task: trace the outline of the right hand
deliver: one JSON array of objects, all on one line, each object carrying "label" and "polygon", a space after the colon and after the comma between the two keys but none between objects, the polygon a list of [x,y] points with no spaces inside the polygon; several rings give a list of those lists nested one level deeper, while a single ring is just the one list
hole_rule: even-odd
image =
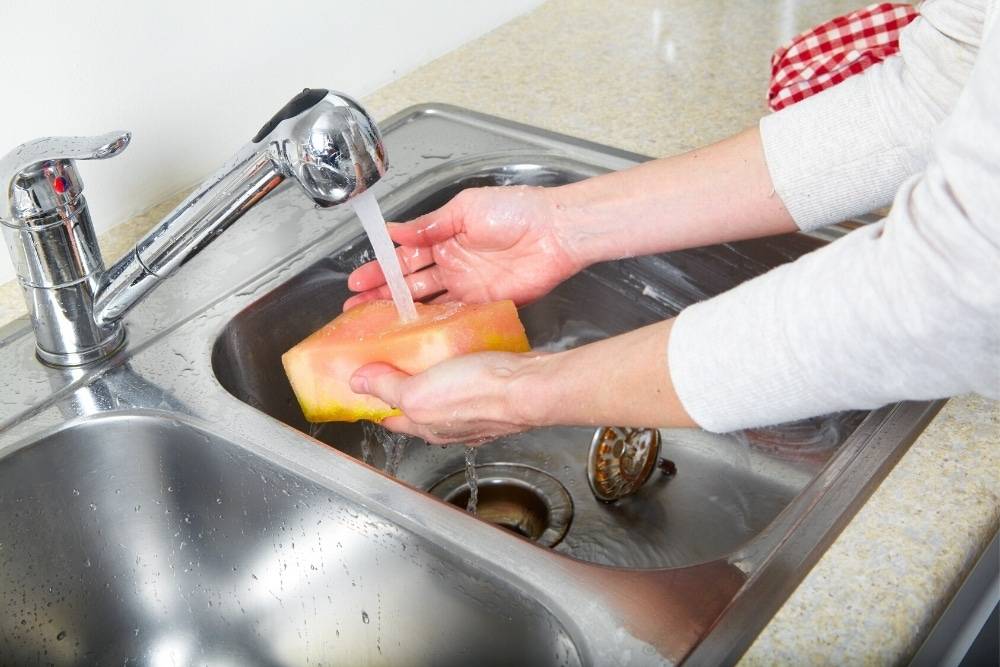
[{"label": "right hand", "polygon": [[[557,207],[546,190],[540,187],[508,186],[476,188],[462,191],[441,208],[405,223],[389,223],[390,237],[401,246],[396,250],[414,300],[453,301],[476,303],[510,299],[519,305],[536,300],[585,266],[569,252],[557,233],[556,224]],[[345,310],[369,300],[391,298],[378,262],[372,261],[355,270],[348,278],[348,287],[357,293],[344,303]]]}]

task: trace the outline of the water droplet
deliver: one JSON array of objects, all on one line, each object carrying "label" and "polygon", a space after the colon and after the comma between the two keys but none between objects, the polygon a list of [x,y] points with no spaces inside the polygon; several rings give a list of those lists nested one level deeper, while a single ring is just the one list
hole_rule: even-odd
[{"label": "water droplet", "polygon": [[66,631],[61,631],[57,634],[56,639],[59,641],[63,640],[66,636],[67,635]]},{"label": "water droplet", "polygon": [[368,625],[370,620],[368,614],[364,611],[362,611],[362,615],[361,613],[363,623]]}]

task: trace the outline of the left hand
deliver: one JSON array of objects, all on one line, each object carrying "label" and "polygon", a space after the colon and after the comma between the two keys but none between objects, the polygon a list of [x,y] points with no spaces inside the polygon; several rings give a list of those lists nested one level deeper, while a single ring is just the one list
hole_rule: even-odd
[{"label": "left hand", "polygon": [[540,357],[533,355],[493,352],[466,355],[444,361],[417,375],[409,375],[388,364],[378,363],[362,367],[352,376],[351,387],[354,392],[373,395],[402,411],[402,415],[386,418],[381,424],[388,429],[417,436],[433,444],[460,444],[475,446],[497,437],[530,429],[536,425],[528,415],[526,399],[513,388],[516,382]]}]

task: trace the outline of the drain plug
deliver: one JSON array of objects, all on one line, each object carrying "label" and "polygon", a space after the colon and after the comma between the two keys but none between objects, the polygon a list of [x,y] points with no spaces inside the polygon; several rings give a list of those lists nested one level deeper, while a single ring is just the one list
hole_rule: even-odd
[{"label": "drain plug", "polygon": [[[478,485],[477,517],[507,530],[544,547],[553,547],[563,539],[572,520],[573,506],[570,495],[559,481],[541,470],[521,464],[496,463],[476,466]],[[465,509],[470,495],[470,488],[462,469],[447,476],[431,487],[430,493],[452,504]]]},{"label": "drain plug", "polygon": [[[595,497],[604,502],[612,502],[638,491],[649,478],[657,464],[660,450],[661,436],[659,430],[646,428],[603,427],[596,430],[593,437],[588,459],[588,480]],[[665,471],[672,475],[676,473],[676,467],[673,472]]]}]

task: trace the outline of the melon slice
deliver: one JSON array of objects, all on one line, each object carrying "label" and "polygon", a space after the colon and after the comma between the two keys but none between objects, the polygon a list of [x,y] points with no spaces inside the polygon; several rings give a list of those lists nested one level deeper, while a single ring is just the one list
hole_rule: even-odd
[{"label": "melon slice", "polygon": [[513,302],[509,300],[479,305],[452,303],[437,305],[416,304],[418,319],[402,324],[392,302],[387,300],[366,302],[342,314],[282,355],[283,366],[307,421],[314,422],[370,420],[376,422],[400,412],[376,397],[354,393],[349,386],[350,377],[361,367],[372,362],[386,362],[409,374],[418,373],[444,360],[463,354],[485,351],[527,352],[530,347]]}]

